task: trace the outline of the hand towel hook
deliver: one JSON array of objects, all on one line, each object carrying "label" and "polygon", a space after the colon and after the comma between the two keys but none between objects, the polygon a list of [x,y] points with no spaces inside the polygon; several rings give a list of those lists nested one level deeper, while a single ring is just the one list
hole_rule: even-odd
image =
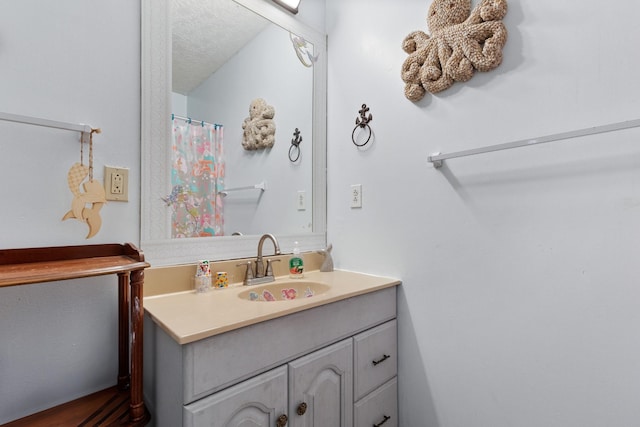
[{"label": "hand towel hook", "polygon": [[[289,151],[289,160],[295,163],[299,159],[300,155],[300,148],[299,146],[303,139],[300,135],[300,132],[298,128],[295,128],[294,134],[293,132],[294,137],[291,141],[291,145]],[[295,158],[293,157],[295,153]]]},{"label": "hand towel hook", "polygon": [[[352,142],[358,147],[362,147],[368,144],[371,138],[372,134],[372,130],[369,124],[372,120],[372,114],[370,113],[366,116],[370,109],[366,104],[362,104],[362,107],[359,111],[360,116],[355,121],[356,125],[353,130],[352,135]],[[359,144],[356,142],[355,133],[358,128],[362,129],[367,128],[369,133],[367,138],[364,143]]]}]

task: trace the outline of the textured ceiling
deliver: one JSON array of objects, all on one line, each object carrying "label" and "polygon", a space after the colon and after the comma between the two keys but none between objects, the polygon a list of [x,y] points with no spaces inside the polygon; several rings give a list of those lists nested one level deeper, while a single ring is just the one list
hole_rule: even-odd
[{"label": "textured ceiling", "polygon": [[172,78],[173,91],[185,95],[195,88],[206,79],[270,23],[267,20],[231,0],[172,0],[172,32],[173,36],[172,49],[173,53]]}]

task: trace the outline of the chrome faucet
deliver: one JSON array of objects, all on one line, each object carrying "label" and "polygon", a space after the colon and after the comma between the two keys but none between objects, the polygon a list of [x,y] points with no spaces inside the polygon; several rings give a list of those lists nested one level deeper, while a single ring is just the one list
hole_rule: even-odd
[{"label": "chrome faucet", "polygon": [[243,283],[245,285],[253,285],[271,282],[275,280],[275,279],[272,267],[272,262],[281,260],[267,260],[266,272],[263,259],[263,245],[266,239],[270,239],[274,246],[274,255],[279,255],[281,254],[278,241],[274,235],[270,234],[264,234],[260,239],[258,244],[257,257],[255,263],[255,273],[253,272],[252,263],[250,260],[237,266],[246,266],[247,269]]},{"label": "chrome faucet", "polygon": [[278,242],[276,238],[273,234],[264,234],[260,239],[258,244],[256,264],[256,268],[255,277],[260,278],[265,277],[265,271],[262,252],[265,240],[270,239],[274,246],[275,255],[279,255],[281,254]]}]

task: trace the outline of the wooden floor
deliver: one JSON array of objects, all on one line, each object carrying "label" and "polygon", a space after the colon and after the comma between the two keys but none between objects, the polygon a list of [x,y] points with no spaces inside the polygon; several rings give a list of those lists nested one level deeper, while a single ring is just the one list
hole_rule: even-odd
[{"label": "wooden floor", "polygon": [[148,422],[149,418],[148,414],[141,422],[133,424],[129,422],[129,408],[130,394],[128,390],[120,392],[116,387],[112,387],[42,412],[5,424],[0,427],[69,427],[73,426],[82,427],[113,426],[143,426]]}]

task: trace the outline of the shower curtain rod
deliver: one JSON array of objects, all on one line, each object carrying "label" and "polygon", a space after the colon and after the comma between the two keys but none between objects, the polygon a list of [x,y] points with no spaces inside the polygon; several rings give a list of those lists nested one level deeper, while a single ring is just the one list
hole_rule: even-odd
[{"label": "shower curtain rod", "polygon": [[197,120],[193,119],[189,117],[177,116],[179,115],[172,114],[172,120],[177,119],[185,121],[191,124],[192,123],[199,123],[203,126],[206,125],[204,124],[213,126],[217,128],[223,126],[220,124],[213,124],[205,121]]},{"label": "shower curtain rod", "polygon": [[592,135],[626,129],[640,127],[640,119],[626,121],[587,128],[566,132],[549,135],[536,138],[532,138],[506,143],[455,152],[446,154],[436,153],[429,155],[427,161],[433,163],[434,168],[442,168],[444,160],[509,149],[563,140],[578,137]]},{"label": "shower curtain rod", "polygon": [[27,116],[20,115],[2,112],[0,112],[0,120],[8,121],[27,124],[73,131],[80,132],[82,135],[82,142],[87,142],[93,128],[89,125],[64,122]]}]

